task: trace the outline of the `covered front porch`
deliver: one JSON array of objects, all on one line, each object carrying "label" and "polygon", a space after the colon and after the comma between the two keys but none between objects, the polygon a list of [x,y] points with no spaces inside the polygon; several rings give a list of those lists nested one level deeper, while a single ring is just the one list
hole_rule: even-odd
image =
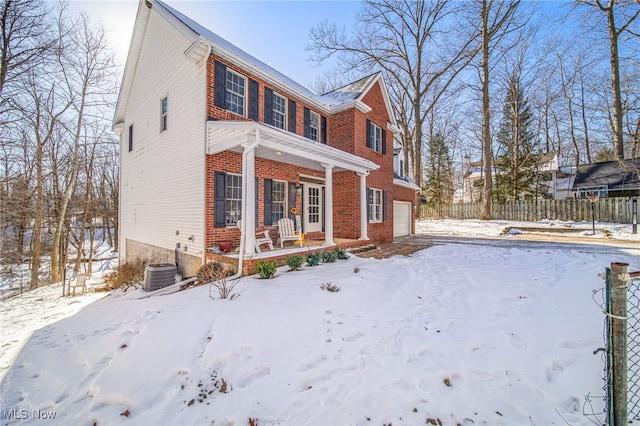
[{"label": "covered front porch", "polygon": [[[207,154],[216,154],[230,152],[241,154],[242,197],[240,217],[240,240],[238,245],[237,234],[233,245],[237,248],[235,254],[227,255],[205,252],[205,260],[214,259],[218,256],[226,258],[233,256],[242,263],[256,261],[261,258],[285,258],[293,252],[301,252],[313,250],[325,251],[336,246],[343,248],[368,243],[367,190],[367,177],[370,171],[380,168],[377,164],[349,153],[280,129],[260,123],[245,121],[208,121]],[[265,176],[263,170],[261,175],[256,175],[256,158],[275,162],[313,172],[315,176],[322,176],[322,201],[319,214],[307,208],[302,213],[302,222],[308,226],[309,237],[302,248],[288,249],[277,254],[270,252],[256,253],[256,242],[254,237],[257,226],[257,209],[263,209],[257,203],[244,201],[256,199],[257,189],[257,176]],[[346,215],[336,212],[334,198],[334,187],[344,195],[346,192],[359,200],[359,214]],[[345,172],[353,172],[352,184],[347,188],[338,183],[334,183],[334,175],[338,171],[340,176],[345,176]],[[312,215],[316,218],[322,216],[322,232],[312,232],[309,219]],[[321,187],[311,180],[302,181],[309,178],[302,171],[298,177],[305,188]],[[347,222],[352,229],[352,235],[343,235],[335,231]],[[231,226],[227,221],[227,230]],[[248,270],[239,265],[242,270]]]}]

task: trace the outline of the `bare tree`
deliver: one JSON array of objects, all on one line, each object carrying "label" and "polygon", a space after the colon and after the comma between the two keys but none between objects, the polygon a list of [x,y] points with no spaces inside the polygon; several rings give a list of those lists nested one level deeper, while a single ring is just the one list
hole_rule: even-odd
[{"label": "bare tree", "polygon": [[376,68],[382,69],[388,82],[393,81],[397,90],[401,90],[407,101],[411,102],[411,108],[404,108],[405,112],[412,112],[413,116],[404,120],[406,124],[411,123],[412,129],[404,129],[403,134],[413,134],[413,151],[414,179],[420,186],[423,182],[422,160],[423,126],[425,115],[446,90],[449,85],[473,58],[469,50],[473,41],[472,37],[462,40],[454,35],[458,29],[450,18],[463,8],[464,4],[442,0],[427,2],[415,2],[407,0],[366,0],[357,18],[358,23],[352,34],[347,34],[345,29],[326,22],[312,28],[310,49],[316,62],[320,62],[337,54],[345,70],[358,70],[365,74]]},{"label": "bare tree", "polygon": [[72,109],[75,115],[73,124],[66,129],[73,142],[72,150],[71,171],[61,198],[52,247],[51,266],[51,275],[54,282],[60,280],[62,267],[60,263],[60,251],[65,219],[70,199],[75,187],[80,165],[80,149],[86,134],[86,125],[87,115],[94,114],[102,107],[108,106],[110,101],[109,96],[115,94],[115,67],[112,55],[108,48],[105,29],[99,25],[96,29],[92,27],[87,16],[82,14],[76,22],[70,24],[62,17],[59,22],[59,29],[60,39],[67,42],[60,46],[58,59],[63,77],[63,82],[72,102]]},{"label": "bare tree", "polygon": [[601,0],[576,0],[578,5],[590,8],[587,17],[592,18],[597,15],[605,15],[609,46],[609,52],[611,79],[612,112],[613,118],[612,122],[613,148],[614,154],[617,159],[625,159],[623,132],[623,110],[621,90],[619,49],[620,37],[629,30],[640,14],[640,3],[636,0],[609,0],[605,2]]}]

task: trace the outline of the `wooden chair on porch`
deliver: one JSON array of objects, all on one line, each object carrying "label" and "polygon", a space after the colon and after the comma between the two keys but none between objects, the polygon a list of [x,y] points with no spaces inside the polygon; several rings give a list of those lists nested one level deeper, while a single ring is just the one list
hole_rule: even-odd
[{"label": "wooden chair on porch", "polygon": [[[261,248],[260,246],[264,245],[268,246],[270,250],[274,250],[273,242],[269,235],[269,230],[265,230],[260,232],[255,235],[255,249],[257,253],[261,253]],[[237,226],[242,232],[242,226],[241,228],[242,219],[237,222]]]},{"label": "wooden chair on porch", "polygon": [[303,245],[303,238],[302,233],[297,230],[293,220],[287,218],[283,218],[278,221],[279,232],[280,234],[280,240],[281,248],[283,248],[284,241],[298,241],[301,248]]}]

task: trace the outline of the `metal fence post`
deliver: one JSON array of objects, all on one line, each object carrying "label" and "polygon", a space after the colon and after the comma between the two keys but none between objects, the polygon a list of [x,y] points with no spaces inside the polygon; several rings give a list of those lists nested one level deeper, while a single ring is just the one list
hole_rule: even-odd
[{"label": "metal fence post", "polygon": [[611,263],[611,312],[608,313],[611,319],[612,372],[613,408],[613,412],[614,426],[622,426],[627,424],[627,284],[624,278],[627,273],[628,263]]}]

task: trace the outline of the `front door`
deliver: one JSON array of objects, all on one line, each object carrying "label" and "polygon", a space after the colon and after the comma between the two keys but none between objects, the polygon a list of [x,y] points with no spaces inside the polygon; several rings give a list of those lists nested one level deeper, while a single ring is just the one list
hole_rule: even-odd
[{"label": "front door", "polygon": [[304,183],[304,201],[305,211],[304,217],[305,233],[312,232],[322,232],[322,185]]}]

